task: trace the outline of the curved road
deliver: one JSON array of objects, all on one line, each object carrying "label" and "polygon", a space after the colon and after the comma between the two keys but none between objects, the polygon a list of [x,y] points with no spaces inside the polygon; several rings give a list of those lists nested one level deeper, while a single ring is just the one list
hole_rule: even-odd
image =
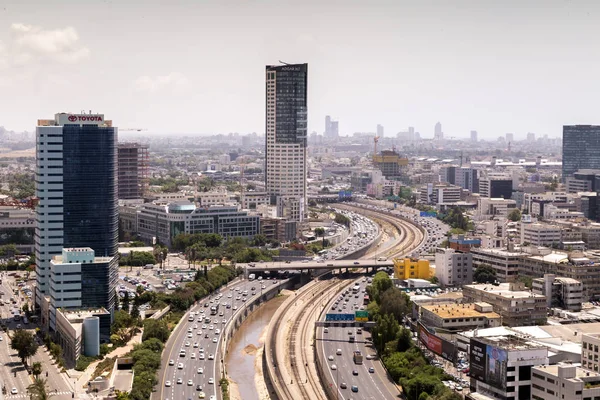
[{"label": "curved road", "polygon": [[[219,366],[221,362],[217,349],[223,337],[223,330],[244,301],[249,301],[253,300],[261,295],[261,289],[280,282],[279,280],[271,279],[260,281],[238,280],[220,290],[221,297],[216,293],[200,301],[187,312],[172,333],[166,345],[162,355],[161,368],[158,373],[159,386],[153,395],[153,399],[167,400],[182,400],[199,398],[200,392],[204,393],[206,399],[218,399],[222,397],[219,385],[220,375]],[[219,303],[217,315],[211,315],[211,307]],[[194,312],[193,321],[189,321],[191,312]],[[185,349],[185,355],[179,352]],[[249,292],[244,297],[244,291]]]}]

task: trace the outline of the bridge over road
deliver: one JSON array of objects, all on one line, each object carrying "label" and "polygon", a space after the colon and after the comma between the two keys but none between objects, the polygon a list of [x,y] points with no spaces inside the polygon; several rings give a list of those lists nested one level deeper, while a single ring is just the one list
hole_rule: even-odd
[{"label": "bridge over road", "polygon": [[366,268],[368,273],[370,269],[374,271],[379,268],[394,267],[393,260],[379,261],[376,259],[360,259],[358,260],[336,260],[318,261],[306,260],[302,261],[282,262],[278,261],[274,262],[240,263],[236,264],[236,266],[243,268],[249,273],[258,272],[276,271],[315,270],[325,270],[338,269],[347,271],[352,268]]}]

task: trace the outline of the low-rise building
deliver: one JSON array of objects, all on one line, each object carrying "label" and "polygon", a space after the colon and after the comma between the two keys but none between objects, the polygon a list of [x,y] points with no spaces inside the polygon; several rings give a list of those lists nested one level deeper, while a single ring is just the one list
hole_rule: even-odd
[{"label": "low-rise building", "polygon": [[434,184],[430,183],[420,188],[420,192],[419,199],[421,203],[435,205],[456,203],[461,201],[462,188],[457,186],[445,184]]},{"label": "low-rise building", "polygon": [[[107,328],[110,333],[110,326],[111,314],[105,309],[101,308],[89,309],[71,310],[57,309],[56,316],[56,328],[55,341],[62,347],[63,353],[63,357],[69,367],[74,367],[81,354],[88,356],[98,356],[102,330]],[[106,336],[103,340],[109,340]]]},{"label": "low-rise building", "polygon": [[473,303],[480,302],[488,303],[493,306],[493,311],[502,316],[502,324],[510,326],[516,326],[537,325],[545,322],[547,318],[546,296],[533,293],[525,288],[523,284],[517,283],[501,283],[499,284],[481,284],[467,285],[463,286],[463,297],[465,301]]},{"label": "low-rise building", "polygon": [[441,328],[446,330],[455,331],[479,328],[483,328],[500,326],[501,322],[501,316],[492,311],[492,306],[486,303],[471,303],[451,304],[424,305],[420,307],[421,316],[420,319],[422,323],[428,327]]},{"label": "low-rise building", "polygon": [[519,268],[521,264],[521,260],[525,255],[525,253],[518,251],[504,249],[486,248],[472,248],[471,252],[473,256],[473,265],[480,265],[485,264],[492,267],[496,273],[497,280],[501,282],[515,282],[519,273]]},{"label": "low-rise building", "polygon": [[217,192],[212,191],[208,192],[197,192],[196,197],[199,206],[204,207],[209,207],[215,205],[224,205],[230,202],[230,195],[226,192]]},{"label": "low-rise building", "polygon": [[406,280],[409,279],[428,279],[431,277],[429,261],[428,260],[420,259],[405,258],[403,259],[394,259],[394,274],[396,279]]},{"label": "low-rise building", "polygon": [[533,293],[544,295],[547,300],[547,307],[557,307],[573,311],[580,311],[582,307],[583,297],[583,285],[581,282],[571,278],[561,277],[551,274],[545,274],[543,278],[537,278],[532,280],[532,289]]},{"label": "low-rise building", "polygon": [[437,248],[435,256],[436,276],[441,286],[461,286],[464,284],[471,284],[473,281],[473,275],[472,254],[457,252],[451,248]]},{"label": "low-rise building", "polygon": [[147,243],[158,241],[165,245],[170,246],[173,238],[181,233],[214,233],[219,234],[225,238],[236,237],[242,237],[251,238],[259,233],[260,217],[256,215],[250,215],[247,211],[239,210],[238,206],[228,205],[215,205],[207,207],[197,207],[194,203],[187,201],[176,201],[167,203],[161,202],[147,203],[137,207],[137,229],[134,233]]},{"label": "low-rise building", "polygon": [[562,237],[561,228],[558,226],[539,222],[533,223],[522,222],[520,235],[522,244],[529,244],[535,246],[556,246],[560,245]]},{"label": "low-rise building", "polygon": [[560,399],[577,400],[591,400],[600,398],[600,373],[591,371],[576,365],[566,364],[558,365],[543,365],[532,367],[531,380],[531,399],[536,400]]},{"label": "low-rise building", "polygon": [[531,395],[532,369],[538,366],[549,364],[548,347],[529,342],[519,336],[498,336],[484,338],[474,337],[470,339],[470,361],[471,391],[479,393],[492,399],[503,399],[508,400],[529,399]]},{"label": "low-rise building", "polygon": [[582,355],[581,359],[583,367],[588,369],[597,373],[600,372],[600,334],[582,334]]},{"label": "low-rise building", "polygon": [[515,200],[500,198],[488,198],[483,196],[477,198],[477,216],[491,216],[506,217],[512,210],[516,208],[516,202]]}]

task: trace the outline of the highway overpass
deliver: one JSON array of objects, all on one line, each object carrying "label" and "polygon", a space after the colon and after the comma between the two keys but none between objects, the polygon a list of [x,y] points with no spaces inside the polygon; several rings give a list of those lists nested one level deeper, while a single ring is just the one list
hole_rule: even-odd
[{"label": "highway overpass", "polygon": [[282,262],[278,261],[274,262],[240,263],[236,264],[237,267],[245,268],[248,274],[255,272],[303,270],[323,270],[340,269],[363,268],[375,270],[379,268],[394,267],[393,260],[379,261],[376,259],[361,259],[359,260],[328,260],[320,262],[311,260],[307,261],[302,261]]}]

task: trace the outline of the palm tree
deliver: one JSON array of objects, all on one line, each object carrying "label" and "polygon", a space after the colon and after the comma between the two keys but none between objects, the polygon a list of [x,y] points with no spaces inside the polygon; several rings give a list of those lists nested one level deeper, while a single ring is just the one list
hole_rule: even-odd
[{"label": "palm tree", "polygon": [[27,391],[30,396],[31,400],[48,400],[51,396],[48,391],[47,386],[47,380],[39,377],[35,377],[33,383],[27,387]]}]

